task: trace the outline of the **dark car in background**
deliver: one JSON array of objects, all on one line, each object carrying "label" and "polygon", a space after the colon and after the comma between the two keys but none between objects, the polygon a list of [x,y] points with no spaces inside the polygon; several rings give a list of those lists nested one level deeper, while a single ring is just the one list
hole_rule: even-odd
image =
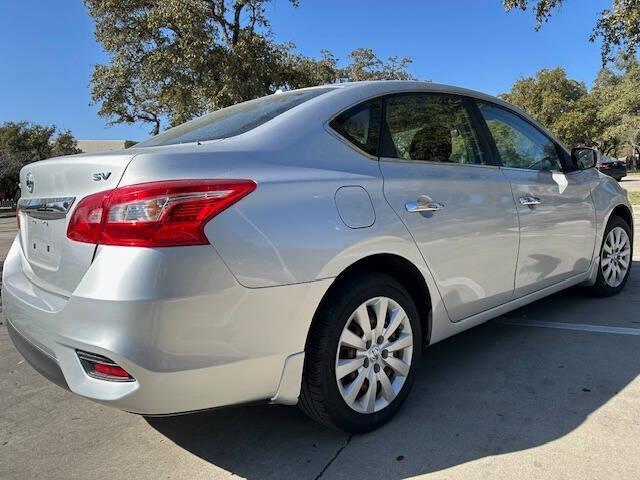
[{"label": "dark car in background", "polygon": [[627,175],[627,164],[625,160],[620,160],[614,157],[600,155],[596,166],[599,171],[605,174],[614,178],[618,182]]}]

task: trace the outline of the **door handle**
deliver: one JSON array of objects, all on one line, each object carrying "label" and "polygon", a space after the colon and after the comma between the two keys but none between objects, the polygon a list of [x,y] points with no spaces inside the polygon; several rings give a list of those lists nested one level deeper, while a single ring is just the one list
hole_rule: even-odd
[{"label": "door handle", "polygon": [[540,199],[540,198],[530,195],[526,195],[528,196],[520,197],[519,200],[521,205],[526,206],[533,206],[538,205],[542,203]]},{"label": "door handle", "polygon": [[404,204],[407,211],[412,213],[417,212],[435,212],[444,209],[445,205],[442,203],[433,201],[429,196],[425,195],[418,196],[417,202],[411,202]]}]

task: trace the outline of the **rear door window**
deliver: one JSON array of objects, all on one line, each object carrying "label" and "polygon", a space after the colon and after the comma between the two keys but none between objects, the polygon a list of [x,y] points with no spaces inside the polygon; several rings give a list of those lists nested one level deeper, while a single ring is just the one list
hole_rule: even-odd
[{"label": "rear door window", "polygon": [[474,127],[469,113],[462,98],[449,95],[415,93],[387,97],[385,107],[385,121],[383,127],[383,137],[381,156],[409,160],[449,163],[483,165],[488,163],[480,143],[479,137]]}]

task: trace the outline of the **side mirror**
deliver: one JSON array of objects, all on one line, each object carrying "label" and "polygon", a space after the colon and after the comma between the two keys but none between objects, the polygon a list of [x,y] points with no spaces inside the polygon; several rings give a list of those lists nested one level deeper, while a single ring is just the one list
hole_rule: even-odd
[{"label": "side mirror", "polygon": [[580,147],[578,148],[572,148],[571,155],[572,161],[574,165],[577,170],[584,170],[592,168],[596,166],[597,160],[597,152],[595,149],[584,147]]}]

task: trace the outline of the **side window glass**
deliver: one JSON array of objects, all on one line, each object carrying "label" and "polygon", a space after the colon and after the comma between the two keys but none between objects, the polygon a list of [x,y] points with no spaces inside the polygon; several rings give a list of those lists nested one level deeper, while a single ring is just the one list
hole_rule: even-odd
[{"label": "side window glass", "polygon": [[540,131],[528,122],[516,115],[502,108],[485,103],[479,103],[479,107],[495,143],[503,165],[507,167],[529,169],[544,171],[561,170],[561,163],[556,145]]},{"label": "side window glass", "polygon": [[378,145],[382,105],[380,99],[375,99],[355,106],[344,112],[334,119],[330,124],[333,129],[357,147],[373,156],[377,156]]},{"label": "side window glass", "polygon": [[468,112],[460,98],[446,95],[430,94],[395,95],[386,99],[385,120],[383,128],[384,136],[382,156],[405,159],[464,164],[487,164]]}]

